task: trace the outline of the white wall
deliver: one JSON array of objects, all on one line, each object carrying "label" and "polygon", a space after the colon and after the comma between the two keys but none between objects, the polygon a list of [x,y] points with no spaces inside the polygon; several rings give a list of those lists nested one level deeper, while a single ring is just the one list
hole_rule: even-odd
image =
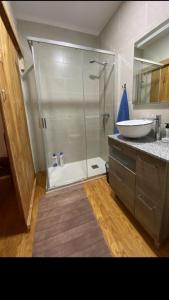
[{"label": "white wall", "polygon": [[161,61],[169,58],[169,34],[168,34],[163,37],[160,38],[149,45],[145,47],[145,48],[143,52],[143,56],[146,60],[147,59],[153,60],[159,62]]},{"label": "white wall", "polygon": [[4,5],[9,17],[10,17],[10,21],[13,27],[13,31],[14,30],[16,35],[18,36],[17,33],[17,22],[14,16],[13,9],[11,4],[10,1],[1,1],[3,2],[3,6]]},{"label": "white wall", "polygon": [[116,106],[116,114],[118,107],[119,103],[122,92],[122,86],[125,82],[127,84],[128,100],[129,100],[131,117],[143,117],[158,113],[162,113],[162,121],[164,122],[169,120],[169,104],[163,105],[163,107],[158,105],[154,106],[144,107],[140,109],[133,108],[132,102],[133,82],[133,65],[134,43],[144,35],[164,21],[169,18],[169,1],[126,1],[122,3],[117,12],[113,15],[111,19],[100,34],[100,38],[101,48],[117,51],[118,55],[118,69],[116,79],[116,88],[115,92]]},{"label": "white wall", "polygon": [[55,40],[78,44],[86,46],[94,47],[98,48],[99,46],[99,38],[93,35],[83,33],[76,31],[66,29],[39,23],[25,21],[21,20],[17,20],[17,26],[19,33],[20,40],[21,42],[25,60],[26,65],[30,65],[32,62],[32,57],[30,49],[26,40],[26,37],[30,36]]}]

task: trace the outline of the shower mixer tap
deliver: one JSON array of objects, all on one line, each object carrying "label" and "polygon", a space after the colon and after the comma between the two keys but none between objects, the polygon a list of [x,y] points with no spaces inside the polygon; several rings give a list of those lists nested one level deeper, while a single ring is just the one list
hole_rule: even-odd
[{"label": "shower mixer tap", "polygon": [[102,114],[103,120],[103,127],[105,133],[106,122],[108,121],[108,120],[110,116],[110,114],[108,113],[104,113]]},{"label": "shower mixer tap", "polygon": [[104,119],[105,117],[105,119],[110,117],[110,114],[108,113],[103,113],[102,115]]}]

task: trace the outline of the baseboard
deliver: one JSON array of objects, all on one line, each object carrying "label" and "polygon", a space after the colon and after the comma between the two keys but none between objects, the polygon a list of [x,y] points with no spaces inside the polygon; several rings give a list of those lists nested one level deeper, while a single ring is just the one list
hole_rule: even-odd
[{"label": "baseboard", "polygon": [[10,179],[12,177],[10,175],[6,175],[4,176],[0,176],[0,181],[3,180]]}]

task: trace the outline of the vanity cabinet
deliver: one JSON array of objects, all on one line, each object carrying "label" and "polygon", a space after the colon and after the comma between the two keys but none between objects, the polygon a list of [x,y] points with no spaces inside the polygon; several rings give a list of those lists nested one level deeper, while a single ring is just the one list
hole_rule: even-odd
[{"label": "vanity cabinet", "polygon": [[147,153],[131,147],[131,146],[109,137],[109,182],[113,190],[118,197],[129,210],[137,220],[151,236],[154,240],[157,247],[159,246],[161,242],[169,236],[169,189],[168,162],[164,160],[154,157]]},{"label": "vanity cabinet", "polygon": [[165,201],[165,197],[166,171],[167,164],[160,160],[151,157],[151,156],[143,154],[138,154],[137,160],[136,175],[136,188],[135,211],[135,216],[137,219],[154,238],[158,240],[158,236],[160,235],[160,227],[162,214]]},{"label": "vanity cabinet", "polygon": [[111,144],[109,160],[109,178],[110,184],[112,187],[114,191],[119,197],[121,200],[132,213],[134,213],[135,189],[135,183],[136,179],[135,172],[135,162],[132,158],[133,153],[128,152],[128,150],[125,146],[114,143],[115,144]]},{"label": "vanity cabinet", "polygon": [[127,207],[131,212],[134,212],[134,202],[135,196],[134,192],[135,184],[135,176],[132,171],[131,171],[126,167],[112,158],[110,158],[110,168],[111,170],[109,176],[110,183],[112,186],[116,194],[117,193],[118,193],[120,198]]}]

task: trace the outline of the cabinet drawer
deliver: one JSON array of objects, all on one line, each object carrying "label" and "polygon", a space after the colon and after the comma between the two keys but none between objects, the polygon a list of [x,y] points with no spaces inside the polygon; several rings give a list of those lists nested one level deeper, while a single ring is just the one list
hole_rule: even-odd
[{"label": "cabinet drawer", "polygon": [[115,193],[129,210],[133,213],[134,213],[135,190],[135,175],[124,167],[114,160],[110,158],[109,163],[110,163],[109,180],[111,186]]},{"label": "cabinet drawer", "polygon": [[139,155],[137,159],[136,170],[136,189],[137,189],[143,192],[147,197],[151,199],[154,204],[159,207],[163,206],[165,191],[166,166],[166,163],[157,159],[151,157],[146,155]]},{"label": "cabinet drawer", "polygon": [[136,191],[135,210],[135,216],[136,218],[139,222],[148,232],[153,238],[158,238],[160,230],[160,213],[155,205],[143,194],[140,191]]},{"label": "cabinet drawer", "polygon": [[123,153],[134,160],[136,159],[137,155],[137,151],[131,147],[123,143],[124,142],[117,141],[113,139],[109,138],[108,141],[109,141],[109,145],[112,151],[115,151],[117,154],[117,150],[118,151]]},{"label": "cabinet drawer", "polygon": [[122,180],[126,184],[131,188],[134,189],[135,187],[135,174],[115,159],[111,157],[109,157],[109,165],[110,171],[117,174]]}]

